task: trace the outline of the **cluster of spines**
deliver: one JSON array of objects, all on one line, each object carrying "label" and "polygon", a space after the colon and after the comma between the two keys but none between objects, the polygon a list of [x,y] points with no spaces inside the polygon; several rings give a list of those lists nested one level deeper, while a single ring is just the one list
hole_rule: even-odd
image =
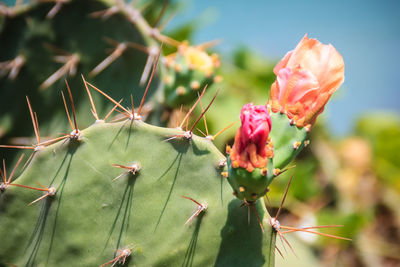
[{"label": "cluster of spines", "polygon": [[[167,7],[168,0],[163,7],[157,19],[154,27],[150,25],[142,15],[140,9],[131,4],[121,0],[114,0],[109,8],[91,13],[89,16],[93,18],[100,18],[105,20],[114,15],[121,14],[141,32],[149,42],[148,46],[131,42],[119,42],[105,36],[103,40],[114,47],[109,55],[98,63],[89,73],[89,78],[98,75],[124,54],[130,48],[145,52],[148,56],[140,80],[141,85],[145,84],[149,76],[152,66],[162,50],[162,43],[174,47],[179,51],[179,47],[184,46],[188,46],[187,42],[180,42],[161,33],[171,18],[167,18],[164,23],[158,26]],[[81,59],[79,54],[63,50],[52,45],[46,45],[55,54],[54,58],[55,62],[62,64],[60,68],[47,78],[40,86],[42,90],[47,89],[59,80],[66,76],[76,76]],[[0,63],[0,75],[8,75],[8,79],[16,79],[22,69],[27,61],[21,53],[15,58]],[[1,5],[0,12],[5,16],[14,16],[26,7],[21,1],[16,1],[15,6],[11,7]],[[53,0],[54,5],[48,13],[46,19],[53,19],[58,13],[62,11],[63,6],[68,4],[71,0]],[[196,49],[204,50],[209,47],[215,45],[215,42],[209,42],[195,46]],[[191,86],[192,90],[197,90],[204,86],[204,82],[192,81]],[[167,60],[170,56],[163,58],[162,62],[168,67],[171,60]],[[182,88],[178,86],[177,93],[182,92]],[[164,80],[167,81],[170,76],[166,75]],[[220,80],[220,76],[216,76],[214,80]],[[209,76],[214,73],[208,73],[204,76]],[[216,58],[216,55],[212,55],[211,58]],[[178,67],[176,72],[179,73]],[[169,82],[166,82],[167,87]]]}]

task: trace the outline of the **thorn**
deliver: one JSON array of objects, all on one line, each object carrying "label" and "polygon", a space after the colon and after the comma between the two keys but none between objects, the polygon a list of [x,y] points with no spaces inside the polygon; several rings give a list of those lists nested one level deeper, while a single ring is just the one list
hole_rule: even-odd
[{"label": "thorn", "polygon": [[65,81],[69,95],[70,101],[71,103],[73,116],[75,128],[72,129],[78,131],[77,121],[76,118],[74,102],[72,96],[72,94],[70,88],[66,79],[65,80]]},{"label": "thorn", "polygon": [[201,212],[205,212],[205,211],[207,208],[208,207],[207,204],[203,203],[200,203],[192,198],[184,196],[180,196],[183,198],[190,200],[198,205],[197,209],[189,218],[185,223],[185,225],[192,221],[194,219],[198,216],[199,216]]},{"label": "thorn", "polygon": [[278,176],[286,172],[287,171],[296,167],[296,165],[291,165],[293,166],[290,166],[284,169],[285,170],[275,169],[273,170],[274,176]]},{"label": "thorn", "polygon": [[72,130],[74,130],[74,127],[72,123],[70,115],[68,109],[64,95],[62,91],[61,92],[63,101],[66,112],[70,126],[71,126]]},{"label": "thorn", "polygon": [[161,11],[156,20],[154,24],[154,27],[157,27],[163,16],[169,4],[169,0],[165,0],[162,7]]},{"label": "thorn", "polygon": [[282,253],[276,245],[275,246],[275,247],[280,255],[281,255],[281,256],[284,260],[284,257]]},{"label": "thorn", "polygon": [[34,130],[36,139],[38,145],[40,142],[40,137],[38,123],[37,116],[34,116],[34,115],[29,99],[27,95],[26,98],[30,114]]},{"label": "thorn", "polygon": [[275,217],[275,220],[277,220],[279,216],[284,202],[288,192],[293,176],[293,174],[290,178],[285,191],[284,196],[281,203],[277,213]]},{"label": "thorn", "polygon": [[[296,228],[294,228],[298,230],[289,230],[281,232],[283,234],[289,233],[296,232],[299,230],[303,230],[306,229],[304,230],[314,229],[327,228],[344,227],[344,225],[322,225],[318,226],[314,226],[308,227]],[[284,228],[283,225],[282,228]]]},{"label": "thorn", "polygon": [[281,172],[282,171],[278,168],[274,168],[276,169],[273,169],[273,172],[274,176],[278,176]]},{"label": "thorn", "polygon": [[51,19],[55,17],[55,16],[61,9],[63,5],[64,4],[68,2],[70,0],[57,0],[55,1],[56,3],[48,13],[46,16],[47,19]]},{"label": "thorn", "polygon": [[119,9],[117,6],[111,6],[111,7],[104,10],[96,11],[89,14],[89,16],[93,18],[97,18],[99,17],[103,19],[103,20],[107,19],[113,15],[117,13],[118,13]]},{"label": "thorn", "polygon": [[207,49],[215,46],[220,44],[222,41],[221,39],[217,39],[215,40],[209,41],[196,45],[195,47],[202,50],[206,50]]},{"label": "thorn", "polygon": [[214,139],[228,129],[234,125],[239,122],[239,121],[240,120],[236,121],[230,124],[218,132],[213,136],[213,140]]},{"label": "thorn", "polygon": [[124,111],[127,113],[124,115],[128,114],[130,114],[126,116],[130,117],[128,116],[132,115],[128,110],[121,105],[108,95],[90,83],[88,82],[86,82],[87,84],[100,93],[108,99],[113,103],[123,110]]},{"label": "thorn", "polygon": [[159,31],[162,32],[171,20],[175,17],[177,12],[174,12],[169,15],[168,16],[160,26],[158,26]]},{"label": "thorn", "polygon": [[203,90],[200,96],[192,107],[186,115],[179,126],[179,128],[182,128],[183,125],[193,111],[194,109],[197,105],[204,94],[208,85],[206,85]]},{"label": "thorn", "polygon": [[95,106],[92,96],[88,87],[85,79],[82,73],[81,76],[84,83],[85,88],[90,100],[92,113],[96,120],[100,120],[99,119]]},{"label": "thorn", "polygon": [[[22,154],[18,160],[11,173],[7,181],[7,184],[10,184],[11,182],[16,169],[17,169],[20,163],[24,157],[24,154]],[[5,176],[4,177],[4,181],[6,180],[6,176]],[[4,176],[5,174],[5,172],[4,170]],[[5,169],[5,166],[4,167]]]},{"label": "thorn", "polygon": [[195,129],[198,130],[206,139],[207,137],[207,136],[204,132],[197,128]]},{"label": "thorn", "polygon": [[[200,120],[205,114],[208,110],[214,101],[217,95],[218,95],[219,89],[218,89],[215,94],[214,96],[206,108],[198,118],[192,126],[189,132],[192,132],[194,128]],[[199,102],[201,102],[201,98],[199,95]]]},{"label": "thorn", "polygon": [[90,77],[92,77],[96,76],[103,71],[116,60],[126,51],[127,47],[128,47],[126,43],[119,43],[110,55],[107,57],[94,68],[89,74]]},{"label": "thorn", "polygon": [[[201,100],[199,101],[201,108],[203,114],[204,112],[203,116],[204,124],[206,132],[206,136],[210,136],[209,135],[207,124],[206,117],[205,115],[203,106]],[[199,98],[199,95],[198,96]]]},{"label": "thorn", "polygon": [[13,80],[15,80],[26,61],[25,60],[24,56],[20,55],[17,56],[17,57],[11,60],[0,62],[0,74],[4,74],[5,76],[8,72],[8,79]]},{"label": "thorn", "polygon": [[48,78],[40,85],[40,89],[44,90],[48,88],[55,83],[55,82],[68,73],[72,76],[76,74],[77,66],[80,60],[79,56],[77,54],[73,54],[71,55],[61,56],[57,56],[56,55],[55,60],[60,63],[64,63],[65,64]]},{"label": "thorn", "polygon": [[[103,120],[106,121],[106,120],[113,112],[118,106],[119,105],[114,105],[114,106],[110,111],[105,117]],[[119,104],[124,100],[122,99],[117,103]]]},{"label": "thorn", "polygon": [[127,248],[126,249],[118,250],[117,251],[117,256],[113,259],[101,265],[100,266],[100,267],[104,267],[110,264],[113,266],[118,263],[122,264],[123,266],[125,263],[127,258],[131,255],[132,251],[131,249]]},{"label": "thorn", "polygon": [[153,79],[154,75],[158,65],[159,57],[160,57],[163,45],[163,43],[161,43],[160,49],[154,64],[153,67],[152,72],[143,96],[139,107],[137,113],[140,117],[140,113],[144,103],[146,97],[151,83]]},{"label": "thorn", "polygon": [[112,180],[113,181],[114,181],[126,174],[131,173],[133,175],[135,175],[140,169],[140,165],[137,163],[133,163],[132,165],[128,166],[126,166],[118,164],[112,164],[112,166],[119,168],[126,169],[127,171],[122,173]]},{"label": "thorn", "polygon": [[305,228],[297,228],[286,226],[281,226],[281,228],[289,230],[294,232],[297,231],[305,232],[319,235],[327,237],[336,238],[334,239],[339,239],[343,240],[352,241],[352,239],[341,237],[333,235],[322,233],[314,231],[308,230]]}]

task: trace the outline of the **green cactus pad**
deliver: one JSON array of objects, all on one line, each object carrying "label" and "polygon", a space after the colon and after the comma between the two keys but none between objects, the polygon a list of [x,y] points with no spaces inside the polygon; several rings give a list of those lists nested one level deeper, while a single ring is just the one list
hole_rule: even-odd
[{"label": "green cactus pad", "polygon": [[[270,134],[272,142],[273,140],[274,150],[273,164],[274,168],[282,169],[295,158],[298,154],[304,147],[307,143],[306,139],[308,134],[305,128],[299,128],[295,125],[291,125],[289,120],[286,114],[275,113],[271,113],[272,128]],[[295,143],[299,142],[297,147],[295,149]]]},{"label": "green cactus pad", "polygon": [[[132,252],[124,265],[129,266],[274,266],[275,234],[264,220],[264,234],[253,211],[248,225],[247,207],[240,207],[241,201],[232,196],[232,191],[220,172],[225,170],[219,167],[224,157],[209,140],[195,136],[190,141],[180,138],[164,141],[172,136],[182,134],[179,130],[155,127],[142,122],[129,120],[118,123],[97,123],[82,131],[80,141],[66,140],[37,151],[28,167],[13,183],[37,187],[35,182],[56,188],[56,193],[29,206],[27,204],[44,194],[40,191],[12,186],[8,187],[0,196],[0,265],[10,263],[19,266],[98,266],[115,258],[118,249],[131,248]],[[180,196],[190,197],[208,206],[207,210],[185,226],[186,220],[197,210],[197,204]],[[111,181],[126,170],[113,167],[112,164],[130,165],[134,163],[141,167],[135,175],[127,174]],[[262,219],[265,212],[259,200],[255,205]]]}]

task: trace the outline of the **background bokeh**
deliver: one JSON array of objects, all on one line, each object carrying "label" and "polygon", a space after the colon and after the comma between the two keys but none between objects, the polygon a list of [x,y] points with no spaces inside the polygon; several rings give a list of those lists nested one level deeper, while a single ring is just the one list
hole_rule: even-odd
[{"label": "background bokeh", "polygon": [[311,38],[318,38],[321,42],[333,44],[342,55],[346,63],[345,82],[341,90],[336,93],[336,99],[330,103],[327,114],[330,129],[333,133],[343,135],[350,132],[353,128],[355,122],[362,114],[372,111],[400,112],[400,105],[397,99],[400,97],[397,66],[400,58],[398,51],[400,44],[400,2],[395,0],[374,1],[376,0],[330,1],[309,0],[303,1],[288,0],[280,1],[251,1],[251,3],[242,1],[182,1],[182,9],[169,25],[171,29],[189,21],[194,21],[196,30],[192,38],[196,43],[216,39],[223,40],[217,49],[224,54],[229,54],[240,46],[244,46],[261,55],[274,61],[280,59],[287,51],[292,50],[305,33]]}]

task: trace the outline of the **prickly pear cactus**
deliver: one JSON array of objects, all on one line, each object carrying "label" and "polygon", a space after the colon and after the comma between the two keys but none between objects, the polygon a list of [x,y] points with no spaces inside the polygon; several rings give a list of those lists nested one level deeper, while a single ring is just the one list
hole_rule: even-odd
[{"label": "prickly pear cactus", "polygon": [[[97,265],[156,266],[274,266],[275,248],[282,255],[275,243],[276,234],[293,250],[283,234],[300,231],[319,234],[311,229],[331,226],[296,228],[281,225],[278,218],[290,184],[290,180],[277,214],[273,217],[268,214],[264,200],[272,180],[288,169],[284,169],[308,143],[307,134],[331,95],[343,81],[344,66],[329,62],[340,63],[341,57],[332,46],[326,46],[305,36],[294,52],[290,52],[274,69],[278,77],[271,90],[271,99],[267,105],[256,106],[251,103],[244,105],[240,114],[241,125],[237,131],[234,144],[226,149],[227,157],[220,153],[213,144],[214,136],[198,137],[193,134],[194,128],[210,107],[216,96],[211,101],[189,130],[162,128],[145,123],[141,114],[148,87],[138,109],[128,109],[93,85],[84,81],[96,123],[85,129],[78,129],[72,94],[68,87],[69,100],[72,106],[73,123],[63,94],[64,104],[72,132],[50,141],[40,142],[38,119],[29,104],[29,109],[37,140],[31,156],[18,176],[15,168],[7,171],[4,161],[0,173],[2,180],[0,184],[0,264],[32,266],[93,266]],[[202,86],[214,73],[209,68],[203,69],[207,54],[191,51],[188,62],[184,52],[178,51],[183,54],[172,57],[175,71],[185,64],[185,77],[178,71],[173,81],[192,87],[196,81]],[[110,100],[122,115],[119,122],[109,123],[99,119],[88,85]],[[124,7],[124,14],[141,25],[142,20],[131,16],[138,13],[122,1],[116,1]],[[181,124],[185,121],[204,95],[204,90]],[[152,81],[160,55],[159,53],[150,76]],[[301,57],[308,48],[315,57]],[[314,62],[308,62],[325,53],[329,55]],[[171,99],[171,105],[175,105],[184,98],[177,100]],[[152,35],[162,39],[158,32],[152,31]],[[205,71],[203,76],[198,76],[198,70]],[[319,69],[327,68],[322,76]],[[347,239],[326,234],[332,238]],[[303,71],[300,66],[311,67]],[[141,30],[149,31],[148,25]],[[293,60],[288,59],[297,52]],[[311,69],[319,64],[321,68]],[[1,148],[11,148],[5,144]],[[176,99],[183,95],[176,94]]]},{"label": "prickly pear cactus", "polygon": [[[140,121],[127,120],[119,123],[97,123],[82,131],[77,139],[70,138],[37,151],[26,169],[13,183],[31,186],[43,185],[48,188],[54,187],[55,194],[29,205],[34,200],[49,193],[10,185],[0,195],[0,234],[3,238],[0,244],[0,262],[31,266],[46,264],[50,266],[92,266],[99,265],[115,258],[119,250],[130,248],[131,254],[125,263],[134,266],[211,266],[269,266],[273,261],[274,249],[272,231],[264,224],[265,234],[259,226],[256,216],[252,214],[248,225],[247,210],[232,194],[232,190],[220,173],[224,171],[225,158],[207,139],[194,136],[189,141],[180,137],[165,141],[172,136],[180,136],[183,131],[155,127]],[[208,207],[185,225],[186,220],[199,210],[199,205],[181,196],[189,197]],[[135,174],[129,171],[118,177],[127,170],[115,167],[111,164],[130,166],[135,163],[138,168]],[[259,215],[263,217],[264,209],[257,205]]]}]

